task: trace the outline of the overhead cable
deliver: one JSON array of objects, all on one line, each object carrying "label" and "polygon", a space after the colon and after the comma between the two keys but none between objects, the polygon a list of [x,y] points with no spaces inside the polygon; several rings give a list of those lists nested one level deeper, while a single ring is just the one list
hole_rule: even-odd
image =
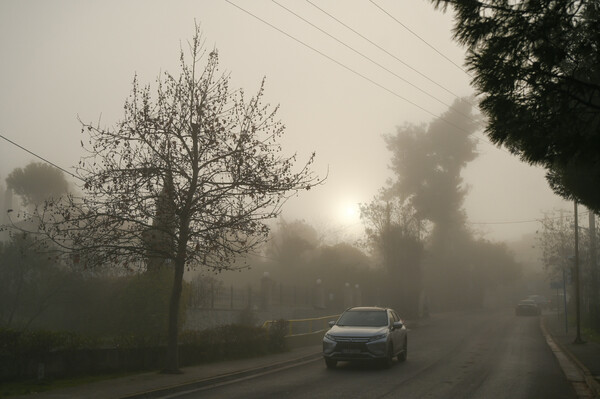
[{"label": "overhead cable", "polygon": [[[548,217],[526,220],[506,221],[484,222],[468,222],[469,224],[476,225],[492,225],[513,224],[536,223],[542,223],[546,220],[553,220],[566,218],[568,216],[560,215],[561,216]],[[582,217],[590,213],[589,212],[585,212],[578,215]],[[562,211],[564,212],[572,214],[572,211]]]},{"label": "overhead cable", "polygon": [[437,101],[441,104],[451,109],[474,122],[473,118],[464,114],[449,104],[419,87],[371,58],[347,44],[321,28],[317,26],[303,17],[275,0],[270,0],[275,4],[282,8],[299,19],[303,21],[321,32],[355,53],[382,69],[431,98]]},{"label": "overhead cable", "polygon": [[382,51],[402,64],[413,71],[453,96],[456,98],[463,98],[441,84],[437,82],[420,71],[416,68],[407,63],[394,54],[368,38],[339,19],[330,13],[315,4],[310,0],[305,1],[310,4],[314,7],[363,39],[375,47]]},{"label": "overhead cable", "polygon": [[[421,110],[455,128],[466,133],[471,134],[468,131],[458,126],[442,116],[436,114],[419,105],[403,96],[377,82],[370,78],[351,68],[321,51],[315,48],[286,32],[238,5],[229,0],[224,0],[229,4],[249,15],[266,25],[315,52],[325,58],[374,85],[399,98]],[[474,136],[475,140],[486,143],[496,148],[496,146],[487,140]],[[500,150],[504,151],[501,147]]]},{"label": "overhead cable", "polygon": [[0,138],[1,138],[21,149],[41,160],[60,170],[65,173],[77,179],[82,180],[80,177],[70,172],[65,169],[46,159],[41,156],[22,146],[4,136],[0,134]]},{"label": "overhead cable", "polygon": [[433,50],[448,61],[467,75],[470,76],[468,72],[449,58],[436,48],[407,26],[378,4],[373,0],[369,0],[370,2],[396,22],[404,28],[414,36],[424,43]]}]

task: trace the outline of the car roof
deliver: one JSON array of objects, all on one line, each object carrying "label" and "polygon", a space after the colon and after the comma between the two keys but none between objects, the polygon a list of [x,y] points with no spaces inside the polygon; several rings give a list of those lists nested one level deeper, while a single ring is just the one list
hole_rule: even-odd
[{"label": "car roof", "polygon": [[520,301],[519,302],[519,303],[526,304],[533,304],[536,302],[531,299],[525,299]]},{"label": "car roof", "polygon": [[367,307],[364,306],[360,307],[352,307],[347,309],[346,311],[385,311],[389,309],[390,308],[374,307],[376,306]]}]

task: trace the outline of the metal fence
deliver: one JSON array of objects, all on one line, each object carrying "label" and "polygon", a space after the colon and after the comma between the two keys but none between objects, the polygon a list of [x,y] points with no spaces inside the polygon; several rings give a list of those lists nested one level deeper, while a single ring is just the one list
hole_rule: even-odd
[{"label": "metal fence", "polygon": [[279,284],[274,284],[268,291],[258,286],[247,285],[246,287],[224,286],[223,284],[215,283],[214,284],[196,285],[191,285],[191,290],[189,302],[189,307],[197,309],[209,309],[238,310],[250,308],[263,309],[267,309],[273,306],[286,306],[290,307],[303,306],[313,306],[313,293],[311,287],[304,287]]},{"label": "metal fence", "polygon": [[[340,315],[336,314],[337,315],[331,315],[313,318],[287,320],[287,336],[295,336],[299,335],[325,331],[329,329],[329,321],[334,321],[338,319]],[[269,329],[274,324],[279,321],[274,320],[264,322],[263,327]]]}]

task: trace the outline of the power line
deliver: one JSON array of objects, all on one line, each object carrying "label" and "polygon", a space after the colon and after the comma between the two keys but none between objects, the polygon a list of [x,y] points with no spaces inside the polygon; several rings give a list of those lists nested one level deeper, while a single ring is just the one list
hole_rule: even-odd
[{"label": "power line", "polygon": [[542,219],[531,219],[533,220],[528,220],[510,221],[506,221],[486,222],[468,222],[469,224],[476,225],[493,225],[514,224],[522,224],[527,223],[542,222]]},{"label": "power line", "polygon": [[[229,0],[224,0],[229,4],[249,15],[268,26],[322,56],[374,85],[401,99],[432,116],[465,133],[470,134],[468,131],[460,127],[443,117],[432,112],[377,82],[355,70],[317,49],[304,42],[252,13]],[[496,148],[491,142],[474,136],[474,139],[480,142],[484,142]],[[507,152],[501,148],[498,148],[502,151]]]},{"label": "power line", "polygon": [[387,15],[417,38],[424,43],[433,50],[448,61],[467,75],[470,76],[468,72],[445,55],[440,51],[433,46],[403,23],[379,5],[373,0],[369,0],[369,1]]},{"label": "power line", "polygon": [[[271,0],[272,2],[331,38],[388,72],[408,84],[444,105],[473,122],[478,123],[471,117],[463,113],[431,94],[393,72],[357,50],[309,21],[293,11],[279,3],[275,0]],[[443,89],[457,98],[465,101],[474,107],[477,106],[467,99],[461,97],[447,89],[397,57],[372,41],[335,17],[310,1],[311,0],[305,0],[310,4],[328,16],[356,34],[377,48],[396,59],[404,65]],[[511,154],[501,147],[496,146],[487,140],[474,136],[475,139],[480,142],[482,141],[508,154]],[[435,116],[461,130],[466,131],[453,124],[441,117]],[[431,115],[435,115],[429,112]]]},{"label": "power line", "polygon": [[274,0],[270,0],[275,4],[282,8],[293,15],[321,32],[339,43],[372,63],[382,69],[426,95],[467,118],[475,122],[471,117],[457,110],[451,105],[443,101],[404,78],[394,72],[371,58],[335,37],[323,29],[317,26],[300,15]]},{"label": "power line", "polygon": [[460,98],[462,97],[453,92],[441,84],[432,79],[420,71],[404,61],[394,54],[390,52],[378,44],[374,42],[333,15],[318,6],[309,0],[305,0],[310,4],[317,9],[334,20],[354,33],[369,43],[385,53],[413,71],[437,86],[452,95],[456,98]]},{"label": "power line", "polygon": [[280,29],[254,14],[229,0],[224,0],[228,3],[249,15],[293,40],[315,52],[347,70],[395,96],[405,101],[427,113],[437,118],[438,116],[408,99],[378,83],[335,59],[295,37]]},{"label": "power line", "polygon": [[[468,222],[469,224],[476,225],[493,225],[514,224],[534,223],[537,222],[542,223],[546,220],[552,220],[561,219],[569,216],[561,215],[559,216],[549,217],[534,219],[526,220],[506,221],[484,222]],[[582,217],[590,213],[589,212],[585,212],[578,215]],[[573,211],[568,211],[564,210],[563,213],[568,213],[573,214]],[[573,215],[568,215],[571,216]]]},{"label": "power line", "polygon": [[78,179],[83,181],[83,179],[50,161],[37,154],[26,148],[20,145],[4,136],[0,134],[0,138],[1,138],[21,149],[54,167],[71,176],[74,178]]}]

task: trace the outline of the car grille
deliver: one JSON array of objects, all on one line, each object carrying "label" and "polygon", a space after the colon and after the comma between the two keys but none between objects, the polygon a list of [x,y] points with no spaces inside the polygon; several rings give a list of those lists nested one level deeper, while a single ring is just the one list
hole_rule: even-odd
[{"label": "car grille", "polygon": [[334,340],[339,343],[366,343],[370,341],[370,337],[347,337],[333,336]]},{"label": "car grille", "polygon": [[367,352],[366,343],[371,339],[367,337],[335,337],[335,341],[337,342],[336,351],[346,353]]},{"label": "car grille", "polygon": [[336,346],[336,350],[338,351],[353,350],[358,350],[362,352],[366,351],[366,344],[364,343],[344,342],[338,342]]}]

